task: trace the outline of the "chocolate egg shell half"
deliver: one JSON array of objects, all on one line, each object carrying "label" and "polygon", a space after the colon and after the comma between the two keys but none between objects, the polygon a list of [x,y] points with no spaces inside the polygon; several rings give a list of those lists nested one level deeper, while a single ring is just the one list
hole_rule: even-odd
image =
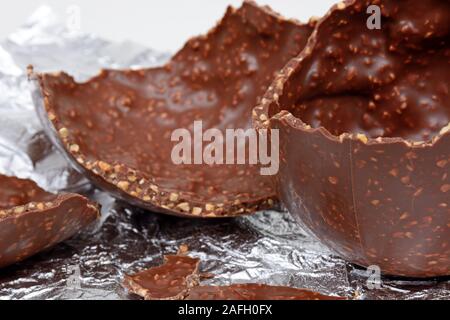
[{"label": "chocolate egg shell half", "polygon": [[68,193],[57,195],[48,193],[39,188],[34,182],[0,175],[0,268],[19,262],[71,237],[97,219],[99,212],[97,206],[81,195]]},{"label": "chocolate egg shell half", "polygon": [[52,128],[51,137],[69,155],[70,161],[99,187],[132,204],[154,211],[189,217],[229,217],[252,213],[257,210],[272,207],[275,199],[271,177],[262,176],[257,165],[188,164],[176,165],[171,158],[172,150],[176,144],[170,140],[174,129],[185,128],[192,133],[194,121],[202,121],[203,131],[212,128],[220,130],[224,135],[226,129],[251,129],[251,111],[272,81],[275,73],[303,49],[312,30],[313,21],[307,25],[283,18],[265,7],[259,7],[251,1],[246,1],[240,9],[229,8],[221,22],[206,35],[192,39],[163,67],[150,69],[117,71],[107,70],[85,83],[76,83],[73,78],[64,73],[52,74],[31,74],[31,78],[37,78],[41,96],[36,96],[36,103],[44,122]]},{"label": "chocolate egg shell half", "polygon": [[[262,102],[254,111],[254,123],[259,128],[280,129],[280,170],[277,179],[277,187],[280,197],[289,210],[320,239],[341,256],[352,262],[366,267],[376,265],[386,274],[401,276],[429,277],[450,275],[450,101],[449,97],[450,67],[449,28],[450,2],[441,0],[425,1],[358,1],[337,4],[319,23],[304,51],[286,66],[270,88]],[[367,28],[367,7],[376,4],[381,10],[381,29]]]}]

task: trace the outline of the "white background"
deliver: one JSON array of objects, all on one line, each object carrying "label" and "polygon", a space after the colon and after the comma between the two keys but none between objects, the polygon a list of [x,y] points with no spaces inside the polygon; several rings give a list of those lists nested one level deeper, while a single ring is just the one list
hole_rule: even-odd
[{"label": "white background", "polygon": [[[186,40],[192,36],[204,33],[210,29],[225,12],[227,5],[240,6],[243,0],[86,0],[48,0],[44,1],[22,0],[3,1],[0,13],[0,40],[5,37],[26,21],[29,16],[42,4],[48,4],[62,17],[68,16],[67,10],[72,5],[78,5],[81,11],[81,29],[85,32],[92,32],[105,38],[117,41],[131,40],[159,50],[174,51],[181,47]],[[302,21],[306,21],[312,16],[322,16],[336,0],[256,0],[260,4],[266,4],[287,17],[297,18]]]}]

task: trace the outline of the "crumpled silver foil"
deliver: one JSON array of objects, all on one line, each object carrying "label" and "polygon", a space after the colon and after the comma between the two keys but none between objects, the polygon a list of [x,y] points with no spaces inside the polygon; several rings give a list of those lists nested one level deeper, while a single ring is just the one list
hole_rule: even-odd
[{"label": "crumpled silver foil", "polygon": [[89,34],[70,32],[49,7],[41,7],[24,26],[0,43],[0,173],[34,179],[41,187],[50,191],[83,189],[103,206],[101,223],[70,240],[17,265],[0,270],[0,299],[135,299],[120,286],[124,273],[132,273],[161,263],[163,254],[175,253],[181,244],[188,244],[192,255],[203,259],[202,270],[217,276],[207,282],[218,284],[253,282],[309,288],[322,293],[360,299],[450,299],[450,279],[417,280],[382,278],[381,288],[374,289],[366,271],[351,265],[335,256],[299,227],[288,213],[270,211],[243,218],[217,221],[197,221],[164,216],[137,209],[115,200],[103,192],[93,189],[80,175],[73,171],[47,140],[35,113],[26,76],[26,66],[31,64],[39,71],[67,71],[81,80],[96,74],[100,68],[145,67],[161,64],[168,59],[168,55],[156,52],[132,43],[111,43]]}]

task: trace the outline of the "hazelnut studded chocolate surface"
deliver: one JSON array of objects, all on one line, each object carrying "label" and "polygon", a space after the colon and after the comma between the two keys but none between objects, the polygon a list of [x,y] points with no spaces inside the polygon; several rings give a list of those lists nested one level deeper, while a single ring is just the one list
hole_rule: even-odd
[{"label": "hazelnut studded chocolate surface", "polygon": [[34,182],[0,175],[0,268],[19,262],[50,247],[71,237],[96,219],[99,214],[97,206],[78,194],[66,194],[54,195],[46,192],[38,187]]},{"label": "hazelnut studded chocolate surface", "polygon": [[[281,151],[280,173],[277,178],[280,197],[290,211],[302,221],[316,236],[342,256],[355,263],[365,266],[378,265],[384,273],[402,276],[428,277],[450,275],[450,101],[449,97],[450,63],[449,33],[450,29],[450,2],[443,0],[362,1],[358,0],[338,4],[320,21],[305,50],[285,67],[254,112],[255,125],[260,128],[280,129]],[[377,5],[381,10],[381,29],[368,28],[367,22],[373,12],[367,13],[369,5]]]},{"label": "hazelnut studded chocolate surface", "polygon": [[275,199],[271,178],[260,174],[259,167],[252,165],[213,165],[173,164],[171,153],[175,143],[170,140],[174,129],[185,128],[193,132],[193,121],[202,121],[204,130],[214,128],[223,132],[227,129],[251,129],[251,110],[262,96],[278,71],[303,49],[313,28],[313,22],[307,25],[283,18],[265,7],[259,7],[251,1],[246,1],[240,9],[229,8],[221,22],[206,35],[192,39],[164,67],[132,71],[118,71],[106,70],[86,83],[76,83],[73,78],[64,73],[37,75],[44,100],[46,121],[54,127],[53,139],[63,147],[77,167],[88,175],[96,185],[129,202],[144,208],[165,213],[193,217],[227,217],[248,214],[260,209],[272,207]]},{"label": "hazelnut studded chocolate surface", "polygon": [[200,279],[198,267],[201,260],[183,255],[169,255],[164,257],[164,264],[160,266],[146,270],[133,275],[126,275],[124,281],[124,285],[132,292],[148,300],[183,300],[188,294],[189,289],[194,286],[198,285]]}]

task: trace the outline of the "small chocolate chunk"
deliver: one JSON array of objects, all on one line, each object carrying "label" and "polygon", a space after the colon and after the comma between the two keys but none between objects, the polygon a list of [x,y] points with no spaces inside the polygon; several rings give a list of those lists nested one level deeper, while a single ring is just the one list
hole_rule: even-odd
[{"label": "small chocolate chunk", "polygon": [[37,186],[34,182],[0,175],[0,268],[19,262],[71,237],[98,218],[99,212],[97,205],[80,195],[68,193],[56,195],[48,193]]},{"label": "small chocolate chunk", "polygon": [[[259,165],[249,164],[248,145],[246,149],[246,164],[237,164],[238,151],[229,157],[233,164],[227,164],[224,149],[224,162],[195,164],[195,152],[201,144],[194,136],[194,121],[202,121],[203,130],[218,129],[225,138],[226,129],[251,129],[251,112],[270,84],[275,73],[303,49],[313,29],[314,23],[301,24],[293,20],[286,20],[266,7],[261,7],[247,0],[240,9],[229,8],[221,22],[206,35],[192,39],[163,67],[139,70],[104,70],[96,77],[84,83],[76,83],[74,79],[65,73],[35,75],[31,72],[30,77],[38,79],[41,97],[35,99],[45,126],[53,128],[50,133],[51,139],[70,155],[73,164],[99,187],[126,201],[143,208],[164,213],[199,218],[229,217],[249,214],[261,209],[273,207],[275,196],[271,177],[261,175]],[[175,164],[171,155],[177,143],[170,140],[175,129],[186,129],[194,145],[191,156],[184,164]],[[200,159],[206,150],[207,142],[203,142]]]},{"label": "small chocolate chunk", "polygon": [[[351,0],[337,5],[320,21],[307,46],[300,55],[287,64],[267,93],[261,104],[254,109],[255,127],[278,129],[281,141],[280,152],[281,163],[277,183],[281,199],[292,214],[298,218],[323,242],[347,260],[366,267],[377,266],[386,274],[414,277],[429,277],[450,275],[450,134],[450,23],[450,2],[446,0],[393,0],[375,1]],[[372,18],[381,20],[381,28],[368,28]]]},{"label": "small chocolate chunk", "polygon": [[133,293],[137,294],[147,300],[182,300],[187,296],[189,289],[198,284],[200,280],[199,271],[199,259],[191,258],[184,255],[169,255],[164,258],[165,261],[163,265],[146,270],[133,275],[126,275],[124,281],[124,286]]}]

